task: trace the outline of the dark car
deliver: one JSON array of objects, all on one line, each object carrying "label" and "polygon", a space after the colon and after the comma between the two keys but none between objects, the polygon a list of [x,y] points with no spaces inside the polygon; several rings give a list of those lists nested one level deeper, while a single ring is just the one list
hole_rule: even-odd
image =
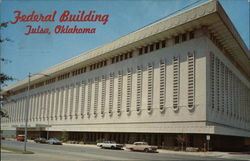
[{"label": "dark car", "polygon": [[58,145],[62,145],[62,141],[59,140],[55,138],[49,138],[51,139],[47,140],[47,143],[50,144]]},{"label": "dark car", "polygon": [[40,143],[47,143],[47,140],[44,138],[37,138],[33,140],[35,141],[33,142]]}]

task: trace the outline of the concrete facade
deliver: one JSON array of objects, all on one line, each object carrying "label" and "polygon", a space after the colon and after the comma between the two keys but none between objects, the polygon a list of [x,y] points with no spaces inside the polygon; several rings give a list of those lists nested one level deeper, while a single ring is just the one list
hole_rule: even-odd
[{"label": "concrete facade", "polygon": [[[152,139],[151,143],[159,145],[165,144],[174,145],[175,134],[187,134],[192,143],[202,145],[206,134],[215,135],[246,138],[250,138],[250,73],[249,52],[218,2],[211,1],[188,11],[153,24],[108,44],[53,67],[40,73],[50,74],[50,78],[34,75],[31,80],[31,84],[28,121],[29,128],[31,132],[39,131],[43,132],[50,131],[51,135],[60,136],[64,133],[86,133],[86,138],[89,133],[95,133],[94,139],[89,139],[93,141],[103,138],[112,139],[119,136],[119,142],[128,142],[129,138],[148,140]],[[5,88],[5,91],[15,91],[10,101],[2,106],[9,112],[9,118],[2,118],[1,129],[14,131],[18,128],[23,128],[25,121],[25,108],[27,104],[27,79]],[[192,139],[194,136],[201,139]]]}]

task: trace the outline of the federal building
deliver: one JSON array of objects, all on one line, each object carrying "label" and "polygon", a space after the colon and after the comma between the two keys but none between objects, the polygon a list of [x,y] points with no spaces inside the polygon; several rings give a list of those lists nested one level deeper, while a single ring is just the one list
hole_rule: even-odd
[{"label": "federal building", "polygon": [[250,144],[250,55],[249,50],[220,4],[216,1],[210,1],[199,6],[159,21],[102,46],[47,69],[31,76],[30,91],[28,96],[28,78],[4,88],[4,93],[12,93],[11,97],[4,103],[3,107],[8,113],[9,117],[1,119],[1,131],[3,135],[11,137],[24,133],[25,117],[25,109],[28,108],[28,138],[45,137],[49,132],[49,137],[55,137],[59,139],[81,141],[88,143],[93,143],[102,139],[116,141],[120,143],[132,143],[136,141],[146,141],[150,144],[171,148],[178,145],[177,135],[185,136],[186,146],[201,147],[209,140],[211,149],[241,148]]}]

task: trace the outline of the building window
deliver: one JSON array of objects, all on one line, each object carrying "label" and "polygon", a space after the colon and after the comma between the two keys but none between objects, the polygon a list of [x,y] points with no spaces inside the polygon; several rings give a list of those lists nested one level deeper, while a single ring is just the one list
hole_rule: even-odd
[{"label": "building window", "polygon": [[70,94],[69,99],[70,97],[69,104],[69,114],[71,120],[73,116],[73,107],[74,93],[74,86],[73,83],[70,87]]},{"label": "building window", "polygon": [[63,108],[64,104],[63,106],[64,94],[64,89],[63,86],[60,90],[60,98],[59,111],[59,115],[60,119],[62,119],[63,113]]},{"label": "building window", "polygon": [[115,63],[115,57],[113,57],[112,59],[111,57],[111,62],[112,64]]},{"label": "building window", "polygon": [[[42,121],[42,112],[43,112],[43,93],[42,92],[40,93],[40,101],[39,101],[39,121]],[[24,115],[25,115],[25,110],[24,110]],[[24,107],[25,107],[25,104],[24,104]],[[24,118],[24,121],[25,121],[25,118]],[[24,116],[25,117],[25,116]]]},{"label": "building window", "polygon": [[158,41],[156,44],[156,49],[157,51],[160,47],[160,43]]},{"label": "building window", "polygon": [[55,105],[56,103],[55,110],[55,118],[57,121],[58,117],[58,111],[60,106],[59,102],[59,98],[60,90],[58,87],[56,90],[56,98]]},{"label": "building window", "polygon": [[187,36],[185,32],[183,35],[182,33],[182,42],[186,41],[187,40]]},{"label": "building window", "polygon": [[236,83],[234,74],[232,72],[232,116],[235,117],[236,115],[235,109],[237,105],[236,98],[237,97],[236,90],[237,86],[236,88]]},{"label": "building window", "polygon": [[116,56],[116,63],[119,62],[119,56]]},{"label": "building window", "polygon": [[147,46],[145,47],[144,48],[144,53],[148,53],[148,46]]},{"label": "building window", "polygon": [[[23,110],[23,121],[24,123],[26,119],[25,115],[26,103],[27,96],[26,96],[24,97],[23,98],[23,108],[22,106]],[[11,109],[11,105],[9,102],[8,107],[9,105],[8,109],[8,113],[11,114],[12,114]],[[42,107],[42,103],[43,103],[41,98],[40,101],[40,107]],[[11,120],[12,119],[8,118],[8,122],[11,122]],[[42,93],[40,93],[40,97],[42,98]],[[41,117],[41,112],[40,114],[40,119]]]},{"label": "building window", "polygon": [[125,60],[128,58],[128,53],[126,53],[124,54]]},{"label": "building window", "polygon": [[216,78],[215,76],[216,80],[216,105],[218,112],[220,109],[220,61],[216,56]]},{"label": "building window", "polygon": [[152,111],[153,97],[153,66],[152,64],[148,64],[147,71],[148,69],[148,99],[147,108],[148,112],[151,112]]},{"label": "building window", "polygon": [[133,56],[133,52],[129,52],[129,58],[132,58]]},{"label": "building window", "polygon": [[179,69],[179,59],[178,57],[174,57],[173,60],[173,110],[176,111],[179,109],[179,74],[180,76]]},{"label": "building window", "polygon": [[119,116],[121,114],[122,100],[122,92],[123,82],[123,78],[122,71],[119,71],[118,74],[118,92],[117,107],[117,112]]},{"label": "building window", "polygon": [[225,82],[224,75],[225,77],[225,72],[224,65],[221,61],[220,68],[221,66],[220,71],[220,75],[221,79],[220,83],[221,93],[221,108],[222,112],[224,112],[225,102],[224,101],[225,87],[224,88],[225,83],[224,80]]},{"label": "building window", "polygon": [[[36,96],[32,95],[30,101],[30,106],[31,104],[30,111],[30,121],[32,121],[34,114],[33,115],[34,108],[33,110],[34,105],[34,101],[35,97]],[[17,123],[18,119],[18,98],[15,105],[16,109],[15,110],[15,120]]]},{"label": "building window", "polygon": [[175,36],[175,44],[178,44],[179,42],[179,35],[177,36]]},{"label": "building window", "polygon": [[160,85],[160,91],[159,89],[160,94],[160,98],[159,102],[160,106],[160,111],[163,112],[165,110],[164,105],[165,107],[165,102],[166,90],[165,92],[166,86],[166,71],[165,67],[166,68],[165,62],[166,61],[162,60],[160,62],[160,83],[159,81]]},{"label": "building window", "polygon": [[194,36],[194,31],[190,31],[189,34],[189,39],[193,39],[195,35]]},{"label": "building window", "polygon": [[163,49],[164,48],[166,47],[166,40],[162,40],[164,41],[161,41],[161,45]]},{"label": "building window", "polygon": [[65,91],[64,105],[64,119],[67,119],[68,111],[68,105],[69,91],[69,86],[66,86]]},{"label": "building window", "polygon": [[[40,106],[39,102],[40,104],[40,95],[38,92],[37,96],[36,105],[36,121],[38,121],[40,109],[39,104]],[[53,104],[51,104],[51,112],[53,108]],[[21,122],[22,120],[22,114],[23,114],[21,111]],[[21,109],[22,107],[22,98],[21,100]],[[52,93],[53,95],[53,92]],[[52,98],[53,100],[53,97]],[[50,114],[51,116],[51,113]]]},{"label": "building window", "polygon": [[138,66],[137,69],[137,95],[136,108],[138,115],[141,111],[141,103],[142,89],[142,67]]},{"label": "building window", "polygon": [[154,44],[150,45],[150,51],[151,53],[154,49]]},{"label": "building window", "polygon": [[[17,104],[17,100],[15,103],[13,103],[14,112],[15,112],[14,114],[13,121],[15,122],[17,117],[16,116],[15,114],[16,114],[16,108],[15,109],[14,107],[16,107]],[[33,107],[29,108],[29,121],[31,121],[32,113],[32,108]],[[30,95],[30,97],[29,104],[32,105],[33,99],[33,95]]]},{"label": "building window", "polygon": [[236,75],[234,75],[234,80],[235,86],[234,84],[235,92],[234,91],[235,95],[234,97],[235,99],[234,103],[235,101],[234,108],[234,116],[236,120],[238,116],[238,108],[240,107],[239,102],[239,92],[238,79]]},{"label": "building window", "polygon": [[[54,105],[55,100],[55,91],[54,88],[51,92],[51,103],[50,116],[51,120],[53,120],[54,110],[55,106],[54,108],[55,104]],[[40,97],[40,96],[39,95],[39,97]]]},{"label": "building window", "polygon": [[[48,100],[47,98],[47,105],[46,110],[47,108],[47,112],[46,117],[48,121],[49,119],[50,113],[50,109],[51,105],[50,107],[51,103],[51,91],[48,91],[47,96]],[[34,110],[34,112],[35,112],[35,111]]]},{"label": "building window", "polygon": [[87,109],[87,116],[90,117],[91,103],[92,88],[92,79],[89,79],[88,82],[88,96]]},{"label": "building window", "polygon": [[113,99],[114,87],[114,73],[110,73],[109,81],[110,81],[109,96],[109,115],[112,116],[113,103]]},{"label": "building window", "polygon": [[80,87],[80,83],[76,83],[75,96],[75,101],[74,99],[75,103],[75,109],[74,114],[75,112],[75,118],[77,119],[78,118],[79,104],[79,95]]},{"label": "building window", "polygon": [[228,99],[229,101],[229,113],[231,117],[232,115],[233,101],[232,102],[233,96],[233,85],[232,80],[233,82],[232,77],[232,73],[229,69],[229,95],[228,93],[229,97]]},{"label": "building window", "polygon": [[84,117],[84,113],[85,101],[85,94],[86,86],[85,81],[82,81],[81,86],[81,104],[80,109],[81,117],[83,118]]},{"label": "building window", "polygon": [[[46,107],[45,106],[46,106],[46,100],[47,98],[46,97],[47,96],[47,93],[45,92],[43,93],[43,104],[44,106],[42,107],[42,119],[43,119],[43,121],[45,121],[45,112],[46,110],[45,109]],[[30,112],[30,116],[31,116],[32,113],[31,113],[32,108],[31,107],[29,112]],[[32,96],[30,101],[32,101]],[[29,117],[30,119],[31,117]],[[31,102],[30,102],[31,103]]]},{"label": "building window", "polygon": [[[20,98],[19,103],[19,122],[22,122],[23,120],[23,112],[24,114],[23,110],[23,106],[24,108],[23,103],[23,98]],[[5,106],[5,109],[7,109],[7,103]],[[39,103],[37,100],[37,105]],[[38,96],[37,97],[40,95],[38,94],[37,93]],[[36,117],[37,119],[37,114]],[[7,123],[7,118],[6,121]]]},{"label": "building window", "polygon": [[104,115],[105,106],[106,92],[106,76],[104,75],[102,75],[102,90],[101,105],[101,112],[102,118]]},{"label": "building window", "polygon": [[214,70],[215,66],[215,58],[213,53],[210,53],[210,77],[211,93],[211,106],[213,110],[215,107],[215,68]]},{"label": "building window", "polygon": [[120,61],[124,60],[123,59],[123,55],[120,55]]},{"label": "building window", "polygon": [[130,112],[131,102],[132,87],[132,70],[128,69],[127,72],[127,95],[126,110],[128,114]]},{"label": "building window", "polygon": [[[19,122],[19,117],[20,113],[19,108],[20,110],[20,97],[17,101],[16,112],[17,110],[16,115],[16,119],[17,117],[16,121]],[[34,117],[34,114],[31,116]],[[33,105],[32,107],[34,107]],[[33,111],[33,110],[32,109],[32,111]]]},{"label": "building window", "polygon": [[97,115],[98,101],[99,85],[99,77],[95,78],[95,90],[94,105],[94,115],[96,118]]},{"label": "building window", "polygon": [[188,61],[188,109],[193,109],[195,105],[194,106],[195,100],[195,54],[193,53],[188,53],[188,59],[187,57]]},{"label": "building window", "polygon": [[139,55],[142,55],[143,53],[143,48],[140,48],[139,51]]}]

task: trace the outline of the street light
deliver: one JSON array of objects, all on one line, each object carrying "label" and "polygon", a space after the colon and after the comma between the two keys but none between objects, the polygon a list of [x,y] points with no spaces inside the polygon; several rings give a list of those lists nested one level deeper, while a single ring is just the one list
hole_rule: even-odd
[{"label": "street light", "polygon": [[30,92],[30,80],[31,76],[38,75],[42,75],[47,77],[51,77],[48,75],[39,73],[31,75],[30,71],[29,73],[28,78],[28,89],[27,94],[27,98],[26,102],[27,101],[26,105],[25,114],[25,133],[24,148],[25,153],[26,151],[27,136],[27,132],[28,118],[29,108]]}]

